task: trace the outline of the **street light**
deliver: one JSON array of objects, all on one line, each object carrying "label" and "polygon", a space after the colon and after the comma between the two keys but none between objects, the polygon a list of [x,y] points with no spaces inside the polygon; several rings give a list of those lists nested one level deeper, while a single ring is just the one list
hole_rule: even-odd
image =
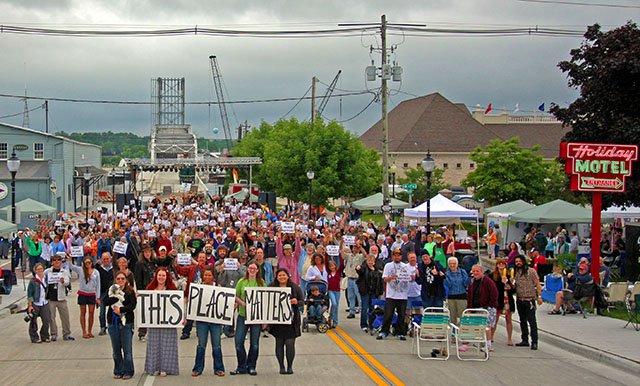
[{"label": "street light", "polygon": [[116,178],[115,167],[112,167],[111,173],[112,183],[112,200],[113,198],[112,205],[112,214],[115,216],[116,211],[115,204],[116,206],[115,189],[115,180]]},{"label": "street light", "polygon": [[392,197],[396,198],[395,197],[395,184],[396,186],[395,180],[397,168],[397,167],[394,162],[390,167],[390,170],[392,178]]},{"label": "street light", "polygon": [[311,198],[312,200],[312,182],[315,175],[314,171],[310,168],[307,172],[307,177],[309,180],[309,212],[308,216],[310,220],[311,219],[312,209]]},{"label": "street light", "polygon": [[430,220],[430,202],[431,176],[433,171],[435,167],[435,160],[431,156],[429,149],[426,155],[422,162],[422,167],[426,173],[426,177],[427,179],[426,184],[427,192],[426,196],[427,202],[427,233],[431,233]]},{"label": "street light", "polygon": [[[20,160],[13,151],[11,157],[7,161],[7,167],[11,175],[11,219],[12,223],[16,225],[16,216],[15,193],[15,178],[18,171],[20,167]],[[12,241],[12,255],[11,268],[12,272],[15,272],[15,254],[14,241]]]},{"label": "street light", "polygon": [[89,215],[89,182],[91,178],[91,173],[90,173],[88,168],[86,168],[86,170],[83,177],[84,177],[85,190],[86,198],[86,223],[88,223]]}]

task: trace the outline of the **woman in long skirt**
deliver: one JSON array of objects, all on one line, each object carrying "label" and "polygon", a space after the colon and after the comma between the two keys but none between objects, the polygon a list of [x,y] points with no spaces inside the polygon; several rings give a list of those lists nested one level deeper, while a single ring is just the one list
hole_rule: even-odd
[{"label": "woman in long skirt", "polygon": [[[179,375],[178,346],[178,330],[175,328],[147,328],[147,344],[145,366],[145,373],[163,377],[167,375]],[[159,267],[156,271],[155,276],[151,283],[148,285],[147,290],[157,290],[161,291],[168,290],[177,290],[166,267]]]}]

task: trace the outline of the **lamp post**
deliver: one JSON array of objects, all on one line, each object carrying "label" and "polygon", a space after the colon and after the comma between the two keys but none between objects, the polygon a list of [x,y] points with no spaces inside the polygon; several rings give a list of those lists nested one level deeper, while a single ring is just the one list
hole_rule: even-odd
[{"label": "lamp post", "polygon": [[140,210],[144,210],[144,200],[143,196],[144,192],[143,170],[142,166],[140,166],[140,181],[141,185],[140,192]]},{"label": "lamp post", "polygon": [[427,233],[431,233],[430,220],[430,201],[431,179],[432,173],[435,167],[435,160],[431,157],[429,149],[426,155],[422,162],[422,166],[426,174],[426,187],[427,191],[426,195],[427,203]]},{"label": "lamp post", "polygon": [[309,212],[308,216],[310,220],[311,219],[312,211],[312,206],[311,202],[312,196],[312,182],[315,175],[314,171],[310,168],[307,172],[307,177],[309,180],[309,201],[308,199],[309,205]]},{"label": "lamp post", "polygon": [[[15,194],[15,178],[18,171],[20,167],[20,160],[13,151],[11,157],[7,161],[7,167],[11,175],[11,219],[12,223],[16,225],[16,217]],[[11,268],[12,272],[15,272],[15,249],[14,247],[15,243],[12,239],[12,255]]]},{"label": "lamp post", "polygon": [[390,169],[392,180],[392,197],[396,198],[395,197],[395,180],[397,168],[397,167],[394,162],[390,167]]},{"label": "lamp post", "polygon": [[115,169],[113,166],[111,171],[112,185],[112,200],[113,198],[112,205],[112,213],[115,217],[116,210],[115,207],[116,203],[115,192],[115,182],[116,176]]},{"label": "lamp post", "polygon": [[88,167],[83,175],[84,179],[85,188],[86,200],[86,208],[85,206],[86,212],[86,223],[88,223],[89,215],[89,182],[91,178],[91,172],[90,174]]}]

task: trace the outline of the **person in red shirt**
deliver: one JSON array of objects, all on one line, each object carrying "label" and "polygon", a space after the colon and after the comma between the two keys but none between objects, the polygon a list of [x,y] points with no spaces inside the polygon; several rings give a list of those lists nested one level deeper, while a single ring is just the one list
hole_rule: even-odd
[{"label": "person in red shirt", "polygon": [[156,241],[155,250],[156,254],[159,254],[159,251],[160,247],[164,246],[165,247],[167,251],[171,251],[173,249],[171,239],[167,237],[166,233],[167,232],[163,229],[159,232],[160,236]]}]

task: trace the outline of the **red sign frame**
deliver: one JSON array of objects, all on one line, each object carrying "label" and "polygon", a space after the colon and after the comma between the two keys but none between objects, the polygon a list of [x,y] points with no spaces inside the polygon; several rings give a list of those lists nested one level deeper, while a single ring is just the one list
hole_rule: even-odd
[{"label": "red sign frame", "polygon": [[625,179],[632,174],[632,163],[638,159],[638,145],[591,143],[570,143],[562,142],[560,146],[560,157],[565,159],[565,172],[571,176],[571,190],[593,192],[616,192],[621,193],[625,191]]}]

